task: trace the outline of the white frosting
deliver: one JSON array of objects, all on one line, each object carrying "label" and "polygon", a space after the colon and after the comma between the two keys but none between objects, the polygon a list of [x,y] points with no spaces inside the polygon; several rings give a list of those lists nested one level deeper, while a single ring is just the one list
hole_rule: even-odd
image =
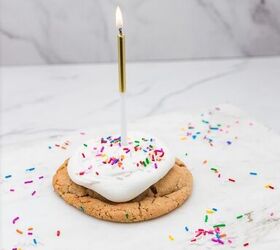
[{"label": "white frosting", "polygon": [[[104,136],[103,139],[99,138],[94,140],[88,141],[77,150],[70,159],[68,165],[68,173],[72,181],[80,185],[88,188],[98,193],[109,200],[115,202],[123,202],[128,201],[136,197],[166,175],[175,162],[175,159],[166,146],[159,139],[137,132],[128,134],[128,142],[126,146],[122,146],[116,136]],[[113,140],[113,143],[108,142]]]}]

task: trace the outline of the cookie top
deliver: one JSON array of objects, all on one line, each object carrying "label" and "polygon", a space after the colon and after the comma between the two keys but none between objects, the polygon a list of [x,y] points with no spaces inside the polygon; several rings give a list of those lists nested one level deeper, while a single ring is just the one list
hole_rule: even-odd
[{"label": "cookie top", "polygon": [[132,200],[124,203],[116,203],[108,200],[96,192],[82,186],[75,184],[70,178],[67,171],[68,159],[59,168],[53,178],[53,186],[55,191],[68,203],[83,212],[93,217],[105,220],[124,223],[144,221],[158,217],[168,213],[180,206],[190,195],[192,191],[192,175],[182,161],[177,160],[169,171],[163,178]]},{"label": "cookie top", "polygon": [[92,140],[85,143],[76,151],[70,159],[68,165],[68,173],[72,181],[80,185],[95,191],[107,199],[114,202],[124,202],[133,199],[159,180],[168,172],[175,162],[175,158],[168,149],[166,145],[157,138],[146,135],[138,132],[134,132],[129,134],[126,146],[121,144],[120,137],[116,136],[108,136]]}]

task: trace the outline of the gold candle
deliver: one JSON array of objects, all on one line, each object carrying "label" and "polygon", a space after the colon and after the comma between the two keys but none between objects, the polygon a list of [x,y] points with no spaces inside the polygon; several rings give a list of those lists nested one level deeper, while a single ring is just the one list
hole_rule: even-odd
[{"label": "gold candle", "polygon": [[119,90],[122,94],[123,93],[126,91],[126,64],[125,45],[125,36],[123,33],[123,23],[122,14],[120,9],[119,6],[118,6],[116,10],[116,26],[118,30],[117,40],[118,44],[118,59],[119,79]]},{"label": "gold candle", "polygon": [[121,11],[119,7],[117,7],[116,12],[116,25],[118,32],[117,39],[118,43],[118,61],[119,77],[119,81],[120,103],[120,108],[121,128],[121,144],[126,146],[127,142],[127,135],[126,108],[126,102],[125,104],[126,96],[126,71],[125,44],[125,37],[123,33],[123,22],[122,15]]}]

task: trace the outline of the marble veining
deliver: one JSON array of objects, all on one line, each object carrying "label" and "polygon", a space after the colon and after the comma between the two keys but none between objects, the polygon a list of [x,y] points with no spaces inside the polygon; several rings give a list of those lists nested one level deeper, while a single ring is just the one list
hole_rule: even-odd
[{"label": "marble veining", "polygon": [[116,60],[115,13],[116,4],[121,4],[123,10],[126,24],[125,29],[127,36],[127,55],[129,61],[138,61],[198,58],[216,58],[248,56],[279,55],[280,31],[280,2],[276,0],[225,1],[197,0],[175,0],[171,2],[167,0],[136,0],[132,1],[120,0],[101,1],[97,0],[85,0],[78,2],[74,0],[49,1],[37,0],[19,1],[1,0],[0,38],[1,42],[1,65],[54,64],[104,62],[111,62]]}]

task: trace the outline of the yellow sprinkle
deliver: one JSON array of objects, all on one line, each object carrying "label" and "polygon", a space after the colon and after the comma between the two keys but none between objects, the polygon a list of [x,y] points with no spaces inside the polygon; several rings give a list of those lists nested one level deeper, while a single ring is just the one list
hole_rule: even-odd
[{"label": "yellow sprinkle", "polygon": [[186,131],[186,128],[182,127],[181,130],[182,131]]},{"label": "yellow sprinkle", "polygon": [[173,241],[174,239],[175,238],[171,235],[169,235],[169,239]]},{"label": "yellow sprinkle", "polygon": [[184,140],[188,139],[186,138],[188,137],[183,136],[179,139]]},{"label": "yellow sprinkle", "polygon": [[206,212],[208,214],[213,214],[215,212],[213,210],[207,209]]}]

